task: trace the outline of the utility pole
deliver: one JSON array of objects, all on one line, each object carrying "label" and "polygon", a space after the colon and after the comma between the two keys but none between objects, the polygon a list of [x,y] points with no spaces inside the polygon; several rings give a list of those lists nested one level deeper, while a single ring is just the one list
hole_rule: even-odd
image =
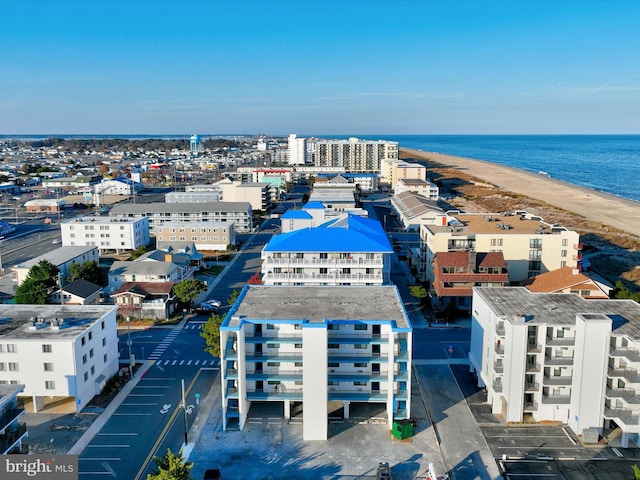
[{"label": "utility pole", "polygon": [[184,416],[184,440],[185,446],[188,445],[188,433],[187,412],[187,408],[185,394],[185,385],[184,380],[183,378],[181,382],[182,394],[182,405]]}]

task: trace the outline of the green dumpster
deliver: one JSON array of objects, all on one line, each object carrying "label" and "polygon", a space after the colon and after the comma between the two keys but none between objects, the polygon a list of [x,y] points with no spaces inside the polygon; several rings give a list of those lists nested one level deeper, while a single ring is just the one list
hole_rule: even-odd
[{"label": "green dumpster", "polygon": [[407,419],[402,420],[397,420],[393,422],[392,427],[392,433],[397,439],[403,440],[412,437],[414,432],[413,422]]}]

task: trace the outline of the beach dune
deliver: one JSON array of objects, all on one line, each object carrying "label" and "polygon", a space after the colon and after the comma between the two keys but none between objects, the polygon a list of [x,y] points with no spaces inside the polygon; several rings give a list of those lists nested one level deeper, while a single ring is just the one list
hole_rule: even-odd
[{"label": "beach dune", "polygon": [[570,184],[550,177],[544,174],[538,174],[485,161],[417,150],[401,148],[402,157],[429,160],[430,162],[457,169],[469,175],[508,191],[545,202],[553,206],[572,212],[585,218],[629,233],[640,237],[640,203],[591,189]]}]

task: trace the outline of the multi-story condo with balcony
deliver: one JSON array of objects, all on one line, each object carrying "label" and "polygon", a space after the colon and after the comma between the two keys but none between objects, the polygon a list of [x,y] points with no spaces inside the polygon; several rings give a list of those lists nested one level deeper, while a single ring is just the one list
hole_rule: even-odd
[{"label": "multi-story condo with balcony", "polygon": [[427,181],[427,169],[425,165],[415,162],[409,162],[402,160],[400,160],[396,157],[386,159],[382,162],[380,171],[381,177],[381,182],[389,185],[391,190],[395,191],[399,181],[403,179],[413,179]]},{"label": "multi-story condo with balcony", "polygon": [[380,172],[383,160],[390,159],[398,159],[398,142],[393,142],[381,140],[374,141],[370,140],[363,140],[353,137],[346,140],[329,140],[313,138],[307,140],[307,159],[317,167],[339,167],[345,171],[352,172]]},{"label": "multi-story condo with balcony", "polygon": [[478,253],[470,251],[442,252],[436,254],[433,267],[434,279],[430,286],[431,305],[437,311],[444,311],[452,304],[456,309],[471,312],[472,288],[479,286],[500,287],[508,285],[508,277],[507,266],[502,254],[498,252],[476,254]]},{"label": "multi-story condo with balcony", "polygon": [[118,372],[118,345],[116,319],[117,307],[100,305],[1,305],[0,315],[5,321],[0,324],[0,384],[23,384],[25,390],[18,395],[32,397],[34,412],[40,411],[48,400],[74,397],[76,412],[81,411],[94,396],[100,392],[110,378]]},{"label": "multi-story condo with balcony", "polygon": [[123,218],[148,217],[149,221],[150,233],[154,235],[156,226],[169,222],[198,223],[221,222],[234,225],[236,232],[244,233],[250,232],[252,227],[252,208],[250,202],[218,202],[196,203],[157,203],[141,204],[119,204],[114,206],[109,213],[109,217]]},{"label": "multi-story condo with balcony", "polygon": [[21,416],[26,412],[21,402],[17,397],[24,389],[24,385],[14,384],[0,384],[0,454],[26,453],[23,448],[23,441],[28,435],[26,423],[20,421]]},{"label": "multi-story condo with balcony", "polygon": [[559,225],[547,223],[542,218],[524,211],[489,214],[450,213],[443,223],[423,222],[420,227],[420,267],[417,273],[425,280],[433,283],[434,277],[432,266],[435,255],[440,252],[453,251],[473,251],[479,253],[501,252],[507,264],[510,282],[519,282],[542,273],[568,266],[578,268],[582,258],[579,234]]},{"label": "multi-story condo with balcony", "polygon": [[245,287],[222,324],[220,331],[223,429],[244,428],[252,401],[280,402],[285,418],[290,418],[292,411],[303,408],[303,440],[326,440],[328,436],[328,402],[341,402],[345,418],[358,414],[351,411],[360,403],[377,403],[385,405],[390,429],[393,421],[410,418],[412,327],[395,286],[346,287],[324,286],[284,287],[250,285]]},{"label": "multi-story condo with balcony", "polygon": [[61,238],[63,246],[87,246],[98,247],[100,254],[109,251],[119,252],[129,250],[135,250],[140,247],[145,247],[150,243],[149,230],[149,222],[147,217],[127,218],[115,218],[104,216],[85,216],[71,219],[61,223]]},{"label": "multi-story condo with balcony", "polygon": [[445,211],[437,205],[436,201],[430,199],[424,196],[411,192],[403,192],[392,196],[391,201],[391,207],[394,213],[405,230],[419,232],[421,223],[434,223],[437,225],[447,225],[450,219]]},{"label": "multi-story condo with balcony", "polygon": [[411,192],[422,196],[436,202],[439,198],[439,187],[436,185],[426,180],[405,178],[406,179],[399,179],[394,190],[396,195],[406,192]]},{"label": "multi-story condo with balcony", "polygon": [[577,294],[533,293],[523,287],[484,288],[474,288],[470,355],[470,365],[478,377],[478,385],[487,388],[487,400],[492,406],[493,413],[502,415],[507,422],[520,422],[527,416],[536,421],[553,421],[565,423],[578,435],[596,432],[600,435],[620,436],[621,446],[640,445],[640,311],[640,304],[631,300],[587,300]]},{"label": "multi-story condo with balcony", "polygon": [[265,285],[381,285],[390,283],[390,256],[393,250],[379,222],[363,217],[345,214],[313,227],[303,228],[274,236],[262,250],[262,280]]}]

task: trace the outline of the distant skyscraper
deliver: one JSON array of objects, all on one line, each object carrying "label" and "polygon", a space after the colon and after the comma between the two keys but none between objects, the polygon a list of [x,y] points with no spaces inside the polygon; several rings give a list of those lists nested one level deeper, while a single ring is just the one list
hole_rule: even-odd
[{"label": "distant skyscraper", "polygon": [[193,134],[190,138],[190,153],[193,155],[198,155],[202,152],[202,148],[201,137],[198,135]]},{"label": "distant skyscraper", "polygon": [[288,140],[288,155],[289,153],[288,163],[294,165],[301,165],[306,163],[306,139],[302,138],[297,138],[297,134],[290,134]]}]

